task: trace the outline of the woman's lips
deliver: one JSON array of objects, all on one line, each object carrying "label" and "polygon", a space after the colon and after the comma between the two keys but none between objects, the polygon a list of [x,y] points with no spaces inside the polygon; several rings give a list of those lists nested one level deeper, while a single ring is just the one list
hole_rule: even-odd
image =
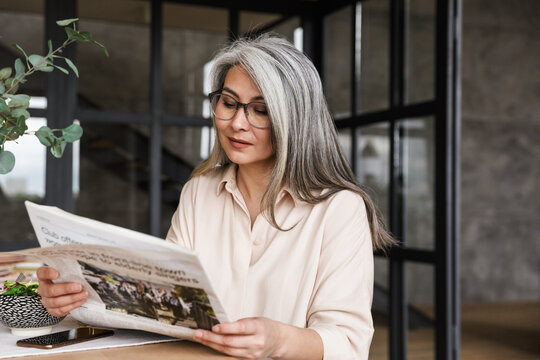
[{"label": "woman's lips", "polygon": [[245,148],[253,144],[243,140],[230,137],[229,139],[230,143],[234,148],[241,149]]}]

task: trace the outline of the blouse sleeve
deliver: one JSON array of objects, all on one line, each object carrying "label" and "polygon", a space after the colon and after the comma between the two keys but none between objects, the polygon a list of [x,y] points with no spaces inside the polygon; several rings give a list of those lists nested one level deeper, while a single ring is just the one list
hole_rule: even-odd
[{"label": "blouse sleeve", "polygon": [[197,180],[194,178],[188,181],[184,186],[181,193],[179,204],[171,220],[171,224],[165,240],[178,244],[187,248],[193,249],[194,245],[193,237],[194,217],[194,209]]},{"label": "blouse sleeve", "polygon": [[371,235],[364,202],[360,196],[347,191],[341,191],[332,198],[325,217],[323,241],[315,285],[307,318],[307,327],[318,332],[323,342],[325,360],[338,359],[368,359],[370,346],[374,330],[371,312],[373,289],[373,257]]}]

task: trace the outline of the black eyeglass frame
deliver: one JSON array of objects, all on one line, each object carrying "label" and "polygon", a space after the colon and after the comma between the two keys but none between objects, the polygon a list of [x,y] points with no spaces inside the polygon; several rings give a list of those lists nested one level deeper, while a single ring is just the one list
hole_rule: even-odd
[{"label": "black eyeglass frame", "polygon": [[240,102],[232,96],[227,94],[223,94],[223,89],[214,91],[208,94],[208,97],[210,101],[210,104],[212,104],[212,99],[218,95],[223,95],[229,97],[236,102],[235,110],[234,114],[228,119],[221,118],[216,115],[214,110],[211,105],[212,112],[215,117],[220,120],[228,121],[235,117],[237,113],[240,106],[242,106],[247,120],[250,125],[256,128],[261,129],[266,129],[271,127],[271,123],[267,126],[262,127],[254,125],[250,120],[248,110],[248,106],[252,104],[257,104],[266,105],[265,103],[256,101],[245,103]]}]

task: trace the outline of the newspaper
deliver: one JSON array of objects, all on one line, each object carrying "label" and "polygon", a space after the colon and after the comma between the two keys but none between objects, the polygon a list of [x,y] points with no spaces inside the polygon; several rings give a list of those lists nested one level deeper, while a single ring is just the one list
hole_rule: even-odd
[{"label": "newspaper", "polygon": [[210,329],[216,323],[229,321],[226,313],[196,252],[145,234],[71,214],[55,207],[38,205],[26,200],[27,211],[41,247],[17,251],[17,253],[36,257],[61,273],[60,278],[56,282],[79,282],[90,295],[85,304],[70,312],[79,321],[92,325],[107,327],[143,330],[190,340],[196,328]]}]

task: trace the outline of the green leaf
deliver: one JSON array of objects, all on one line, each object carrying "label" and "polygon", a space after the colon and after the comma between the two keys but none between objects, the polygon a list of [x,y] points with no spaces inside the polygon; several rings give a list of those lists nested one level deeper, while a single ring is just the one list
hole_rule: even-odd
[{"label": "green leaf", "polygon": [[80,41],[84,41],[82,37],[80,36],[79,32],[69,27],[66,27],[65,30],[68,37],[68,39],[78,40]]},{"label": "green leaf", "polygon": [[2,80],[6,79],[10,77],[12,73],[12,71],[11,67],[5,67],[0,70],[0,80]]},{"label": "green leaf", "polygon": [[16,44],[13,44],[14,47],[23,53],[26,59],[28,59],[28,55],[26,53],[19,45],[15,43]]},{"label": "green leaf", "polygon": [[52,146],[55,144],[55,140],[56,138],[53,134],[51,129],[50,128],[46,126],[42,126],[36,131],[35,136],[39,139],[40,143],[46,146]]},{"label": "green leaf", "polygon": [[40,55],[33,54],[29,56],[29,62],[37,69],[47,66],[47,64],[44,60],[44,57]]},{"label": "green leaf", "polygon": [[53,51],[52,45],[52,41],[50,40],[48,40],[48,54],[50,55]]},{"label": "green leaf", "polygon": [[[28,119],[30,116],[29,112],[26,109],[22,108],[16,108],[11,111],[11,115],[15,118],[24,117],[24,120]],[[18,133],[22,136],[24,132],[23,130],[23,133]]]},{"label": "green leaf", "polygon": [[109,55],[108,51],[105,46],[98,42],[94,40],[92,40],[92,42],[102,48],[107,57],[109,57]]},{"label": "green leaf", "polygon": [[24,74],[26,70],[26,69],[21,59],[19,58],[18,57],[15,61],[14,65],[16,73],[15,78],[16,79],[20,79]]},{"label": "green leaf", "polygon": [[7,136],[9,131],[8,130],[6,127],[0,127],[0,152],[4,151],[3,150],[3,146],[2,146],[7,140]]},{"label": "green leaf", "polygon": [[66,70],[66,69],[56,65],[53,65],[53,66],[61,71],[66,74],[69,74],[68,70]]},{"label": "green leaf", "polygon": [[57,141],[51,148],[51,153],[57,158],[61,158],[63,154],[66,144],[66,142],[64,141]]},{"label": "green leaf", "polygon": [[83,41],[90,41],[92,40],[92,36],[90,32],[84,31],[79,31],[79,35],[85,40],[80,40]]},{"label": "green leaf", "polygon": [[26,119],[28,119],[29,115],[27,111],[26,113],[28,114],[28,118],[24,115],[18,117],[17,122],[16,129],[16,133],[21,136],[24,135],[25,132],[28,128],[26,124]]},{"label": "green leaf", "polygon": [[68,39],[71,39],[79,41],[84,42],[92,41],[92,36],[89,32],[83,31],[78,31],[73,29],[69,27],[65,27],[67,28],[64,28],[68,37]]},{"label": "green leaf", "polygon": [[29,105],[30,98],[28,95],[22,94],[10,95],[12,94],[5,94],[6,98],[10,99],[9,106],[10,108],[14,108],[18,107],[27,109]]},{"label": "green leaf", "polygon": [[[8,86],[8,91],[10,88],[9,94],[16,94],[17,91],[20,83],[24,83],[23,79],[20,79],[18,84],[17,82],[17,84],[13,86],[13,85],[16,81],[16,79],[12,78],[10,78],[5,81],[7,88]],[[7,94],[3,94],[6,95],[8,95]]]},{"label": "green leaf", "polygon": [[10,111],[8,106],[7,105],[6,100],[5,102],[4,98],[0,97],[0,113],[9,113]]},{"label": "green leaf", "polygon": [[1,81],[0,84],[0,94],[4,94],[6,90],[6,89],[3,83]]},{"label": "green leaf", "polygon": [[79,18],[70,18],[72,19],[67,19],[56,21],[57,25],[62,26],[67,26],[79,20]]},{"label": "green leaf", "polygon": [[72,124],[62,130],[63,137],[66,142],[71,143],[78,140],[82,137],[83,133],[83,130],[81,126],[77,124]]},{"label": "green leaf", "polygon": [[37,71],[47,72],[51,72],[54,70],[54,66],[50,60],[46,61],[45,61],[43,56],[32,54],[34,55],[30,55],[29,59],[30,63],[34,66]]},{"label": "green leaf", "polygon": [[15,156],[9,151],[1,151],[0,154],[0,174],[6,174],[10,172],[14,167],[15,163]]},{"label": "green leaf", "polygon": [[64,58],[65,61],[68,66],[70,67],[77,77],[79,77],[78,69],[77,68],[72,61],[67,58]]},{"label": "green leaf", "polygon": [[5,292],[1,293],[0,296],[11,295],[16,296],[27,295],[25,296],[37,295],[36,290],[40,284],[33,282],[22,282],[4,281],[3,287],[5,290]]}]

